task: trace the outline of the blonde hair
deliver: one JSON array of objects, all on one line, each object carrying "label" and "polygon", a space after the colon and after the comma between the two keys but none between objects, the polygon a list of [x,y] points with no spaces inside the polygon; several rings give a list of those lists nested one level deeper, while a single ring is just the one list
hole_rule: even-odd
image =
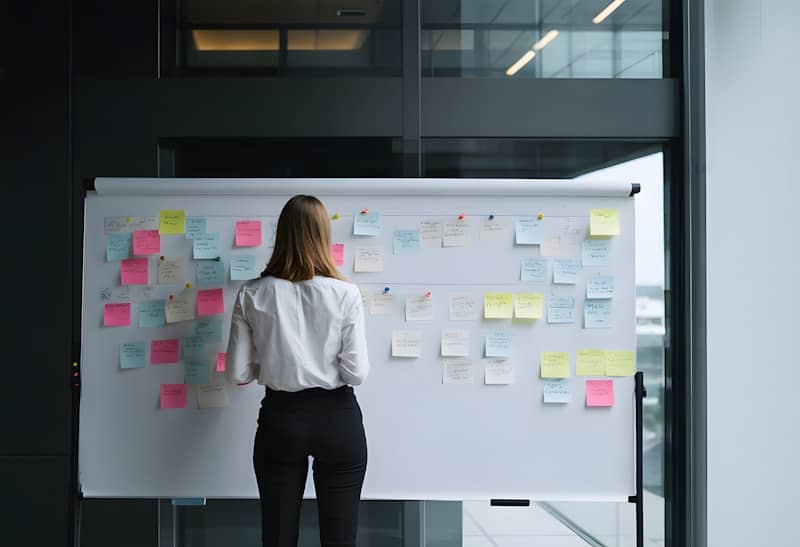
[{"label": "blonde hair", "polygon": [[265,270],[261,273],[261,277],[272,276],[294,282],[308,280],[317,275],[339,279],[344,279],[336,268],[331,255],[331,230],[327,210],[320,200],[313,196],[305,195],[296,195],[285,204],[280,214],[277,226],[274,250]]}]

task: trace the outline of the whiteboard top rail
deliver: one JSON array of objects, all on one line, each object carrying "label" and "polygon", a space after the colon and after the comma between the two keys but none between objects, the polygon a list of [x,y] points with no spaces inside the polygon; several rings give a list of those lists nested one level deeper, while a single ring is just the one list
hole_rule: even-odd
[{"label": "whiteboard top rail", "polygon": [[371,178],[351,179],[246,178],[115,178],[97,177],[95,181],[95,191],[100,195],[260,195],[281,195],[304,193],[324,195],[331,193],[342,196],[442,195],[479,196],[483,195],[504,196],[629,197],[639,191],[638,184],[617,181],[599,182],[541,179],[402,179]]}]

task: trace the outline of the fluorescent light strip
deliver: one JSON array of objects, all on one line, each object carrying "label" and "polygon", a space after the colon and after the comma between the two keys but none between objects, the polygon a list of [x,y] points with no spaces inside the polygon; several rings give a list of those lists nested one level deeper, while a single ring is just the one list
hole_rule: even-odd
[{"label": "fluorescent light strip", "polygon": [[513,76],[526,65],[534,58],[536,53],[532,50],[529,50],[524,53],[521,58],[510,67],[507,69],[506,74],[508,76]]},{"label": "fluorescent light strip", "polygon": [[556,38],[559,34],[559,30],[551,30],[545,34],[542,38],[533,45],[532,50],[539,51],[545,47]]},{"label": "fluorescent light strip", "polygon": [[600,24],[620,6],[625,0],[613,0],[610,4],[595,16],[591,21],[595,24]]}]

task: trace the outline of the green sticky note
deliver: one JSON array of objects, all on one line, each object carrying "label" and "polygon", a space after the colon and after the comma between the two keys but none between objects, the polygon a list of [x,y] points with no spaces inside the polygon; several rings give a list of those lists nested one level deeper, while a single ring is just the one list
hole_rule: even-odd
[{"label": "green sticky note", "polygon": [[166,324],[165,306],[165,300],[152,300],[138,303],[138,324],[139,328],[156,327],[162,326]]},{"label": "green sticky note", "polygon": [[146,344],[143,340],[139,342],[128,342],[120,344],[119,349],[119,361],[121,369],[141,368],[145,366]]},{"label": "green sticky note", "polygon": [[107,236],[106,255],[106,261],[109,262],[126,259],[130,257],[132,248],[132,233],[112,233]]},{"label": "green sticky note", "polygon": [[215,285],[219,285],[225,282],[225,263],[221,260],[205,261],[198,261],[196,267],[196,276],[197,284],[202,286]]},{"label": "green sticky note", "polygon": [[193,239],[197,235],[205,234],[207,231],[207,219],[198,217],[187,217],[185,227],[185,239]]},{"label": "green sticky note", "polygon": [[222,322],[220,319],[208,318],[202,318],[197,321],[195,325],[195,336],[201,337],[206,344],[220,344],[222,341]]},{"label": "green sticky note", "polygon": [[181,360],[191,360],[201,358],[203,355],[205,343],[203,337],[195,335],[196,336],[186,336],[180,338],[180,356]]},{"label": "green sticky note", "polygon": [[185,362],[184,379],[184,383],[190,385],[206,385],[210,383],[210,366],[209,362],[201,360],[190,360]]}]

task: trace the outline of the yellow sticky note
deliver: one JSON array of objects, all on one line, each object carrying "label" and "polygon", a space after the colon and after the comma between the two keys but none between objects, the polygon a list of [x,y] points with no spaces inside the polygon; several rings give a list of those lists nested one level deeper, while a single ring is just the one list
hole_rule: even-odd
[{"label": "yellow sticky note", "polygon": [[635,371],[635,355],[633,351],[607,351],[606,375],[611,376],[632,376]]},{"label": "yellow sticky note", "polygon": [[540,357],[540,378],[570,378],[569,356],[568,352],[541,352]]},{"label": "yellow sticky note", "polygon": [[606,376],[606,369],[607,351],[596,349],[579,349],[576,353],[576,376]]},{"label": "yellow sticky note", "polygon": [[543,317],[543,309],[544,295],[540,293],[517,293],[515,300],[515,317],[522,319],[538,319]]},{"label": "yellow sticky note", "polygon": [[616,236],[620,234],[619,215],[617,209],[591,209],[590,218],[590,236]]},{"label": "yellow sticky note", "polygon": [[185,222],[186,218],[184,210],[161,210],[159,213],[159,234],[164,235],[185,234]]},{"label": "yellow sticky note", "polygon": [[484,317],[488,319],[497,319],[512,318],[513,310],[513,300],[512,293],[487,293],[484,297]]}]

